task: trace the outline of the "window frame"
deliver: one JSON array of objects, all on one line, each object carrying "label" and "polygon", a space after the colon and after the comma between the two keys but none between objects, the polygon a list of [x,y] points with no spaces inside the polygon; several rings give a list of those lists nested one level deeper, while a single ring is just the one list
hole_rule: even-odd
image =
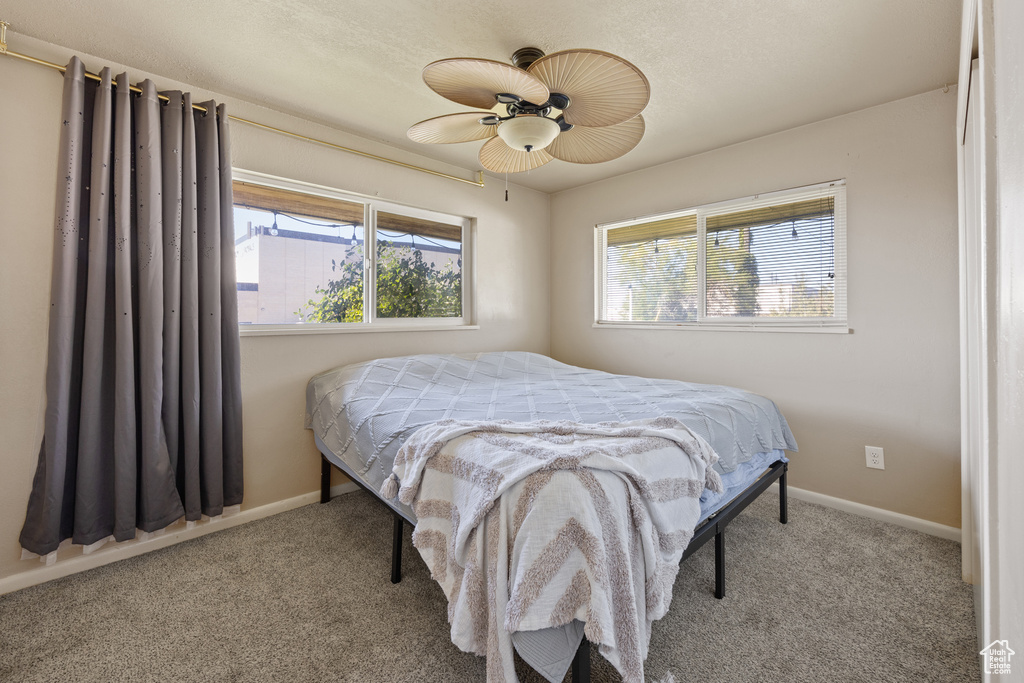
[{"label": "window frame", "polygon": [[[362,204],[364,208],[363,321],[331,323],[309,322],[239,324],[239,336],[266,336],[273,335],[465,330],[480,329],[475,320],[475,219],[413,206],[324,186],[241,169],[232,168],[232,180],[283,190]],[[461,230],[461,283],[462,315],[458,317],[404,318],[378,318],[376,296],[376,231],[377,212],[382,212],[459,226]]]},{"label": "window frame", "polygon": [[[666,212],[595,225],[595,278],[593,327],[613,329],[676,329],[728,331],[849,333],[847,302],[846,221],[846,180],[840,179],[817,184],[764,193]],[[707,316],[707,238],[706,221],[708,217],[742,211],[780,203],[795,202],[812,193],[834,197],[834,317]],[[608,296],[607,253],[608,231],[650,222],[678,218],[692,215],[696,216],[698,313],[695,321],[619,321],[604,319]]]}]

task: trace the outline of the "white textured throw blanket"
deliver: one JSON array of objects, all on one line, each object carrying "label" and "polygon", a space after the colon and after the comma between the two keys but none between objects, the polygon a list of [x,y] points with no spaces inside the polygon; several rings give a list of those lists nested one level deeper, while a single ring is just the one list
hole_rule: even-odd
[{"label": "white textured throw blanket", "polygon": [[585,635],[629,682],[642,682],[652,623],[667,613],[681,556],[699,518],[699,498],[705,486],[720,491],[721,481],[711,466],[718,458],[707,443],[674,418],[663,418],[616,424],[578,424],[569,422],[441,421],[415,432],[398,453],[392,476],[382,485],[382,495],[411,504],[419,520],[412,540],[448,598],[452,640],[462,650],[487,656],[487,681],[516,682],[511,633],[564,625],[575,619],[585,622]]}]

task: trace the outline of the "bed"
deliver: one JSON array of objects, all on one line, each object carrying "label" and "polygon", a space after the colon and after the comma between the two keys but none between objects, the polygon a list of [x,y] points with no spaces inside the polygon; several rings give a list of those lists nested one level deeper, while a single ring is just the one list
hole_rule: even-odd
[{"label": "bed", "polygon": [[[522,352],[404,356],[348,365],[312,377],[307,388],[306,427],[313,431],[316,444],[322,455],[321,502],[329,500],[330,471],[335,467],[384,502],[394,512],[392,582],[400,580],[403,523],[418,523],[413,509],[399,500],[386,498],[378,492],[391,474],[400,447],[417,431],[442,421],[461,420],[532,422],[539,420],[559,420],[582,424],[620,423],[653,418],[673,418],[707,442],[719,457],[714,467],[722,482],[720,494],[706,489],[700,495],[700,518],[682,558],[687,557],[711,539],[715,539],[715,597],[725,594],[725,528],[736,515],[774,482],[780,485],[780,522],[786,523],[786,450],[796,451],[797,445],[783,416],[771,400],[735,388],[612,374],[570,366],[541,355]],[[579,622],[559,627],[512,634],[517,654],[549,680],[560,680],[571,664],[574,682],[589,680],[589,646]]]}]

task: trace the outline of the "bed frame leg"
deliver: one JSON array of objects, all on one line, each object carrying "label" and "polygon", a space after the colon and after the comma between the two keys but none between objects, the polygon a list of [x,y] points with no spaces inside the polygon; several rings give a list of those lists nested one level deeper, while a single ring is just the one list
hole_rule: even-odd
[{"label": "bed frame leg", "polygon": [[404,519],[396,512],[394,514],[392,560],[391,583],[396,584],[401,581],[401,561],[403,540],[404,524]]},{"label": "bed frame leg", "polygon": [[722,599],[725,595],[725,547],[724,530],[720,529],[715,536],[715,598]]},{"label": "bed frame leg", "polygon": [[779,479],[780,509],[779,522],[785,525],[788,521],[788,509],[787,486],[788,463],[783,465],[783,472]]},{"label": "bed frame leg", "polygon": [[581,642],[572,662],[571,669],[571,679],[572,683],[590,683],[590,642],[584,637]]},{"label": "bed frame leg", "polygon": [[323,504],[329,502],[331,498],[330,492],[331,464],[326,458],[322,456],[321,469],[321,482],[320,503]]}]

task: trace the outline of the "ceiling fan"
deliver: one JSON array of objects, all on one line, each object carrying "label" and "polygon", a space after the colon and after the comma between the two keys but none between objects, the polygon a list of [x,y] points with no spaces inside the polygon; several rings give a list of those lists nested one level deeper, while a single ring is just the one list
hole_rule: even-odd
[{"label": "ceiling fan", "polygon": [[513,65],[487,59],[465,58],[442,59],[423,68],[423,79],[429,87],[445,98],[479,110],[439,116],[416,123],[408,131],[409,138],[420,143],[458,143],[487,139],[479,154],[481,165],[496,173],[516,173],[539,167],[554,159],[583,164],[599,163],[618,158],[634,148],[644,135],[645,123],[640,113],[650,100],[650,86],[640,69],[618,56],[596,50],[580,49],[545,54],[538,48],[528,47],[517,50],[512,57]]}]

